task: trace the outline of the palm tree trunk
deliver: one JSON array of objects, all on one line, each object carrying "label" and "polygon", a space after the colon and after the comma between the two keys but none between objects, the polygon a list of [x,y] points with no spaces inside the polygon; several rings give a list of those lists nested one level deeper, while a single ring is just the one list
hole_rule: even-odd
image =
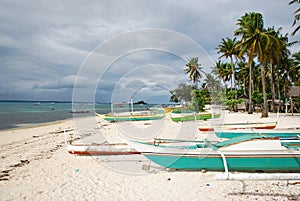
[{"label": "palm tree trunk", "polygon": [[261,66],[262,87],[263,95],[264,102],[262,112],[262,116],[260,117],[268,117],[268,106],[266,94],[266,88],[265,73],[265,64],[263,63],[259,65]]},{"label": "palm tree trunk", "polygon": [[243,87],[244,95],[246,95],[246,79],[244,77],[244,86]]},{"label": "palm tree trunk", "polygon": [[[232,56],[230,57],[231,61],[232,74],[232,78],[231,78],[233,83],[235,95],[235,100],[237,100],[237,94],[236,87],[235,72],[235,67],[234,65]],[[237,105],[234,105],[234,109],[233,107],[234,112],[238,112],[238,110]]]},{"label": "palm tree trunk", "polygon": [[277,94],[279,101],[279,105],[280,103],[279,107],[280,105],[279,110],[280,112],[282,108],[281,99],[280,87],[278,86],[280,86],[279,75],[277,72],[277,93],[279,94]]},{"label": "palm tree trunk", "polygon": [[273,65],[271,61],[270,65],[270,69],[271,77],[270,76],[271,82],[271,86],[272,96],[272,100],[271,111],[274,112],[275,112],[275,95],[276,97],[274,78]]},{"label": "palm tree trunk", "polygon": [[249,99],[248,106],[249,104],[248,109],[248,114],[253,114],[252,99],[252,65],[250,61],[249,63]]}]

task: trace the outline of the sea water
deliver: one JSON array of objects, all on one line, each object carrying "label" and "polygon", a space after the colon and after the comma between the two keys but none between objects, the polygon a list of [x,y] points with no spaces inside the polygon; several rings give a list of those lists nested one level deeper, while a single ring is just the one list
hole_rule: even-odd
[{"label": "sea water", "polygon": [[[72,118],[75,113],[80,116],[95,115],[94,112],[105,114],[109,113],[112,109],[116,111],[129,111],[131,110],[130,106],[126,104],[126,106],[121,108],[112,108],[111,104],[105,103],[76,103],[76,104],[69,102],[57,102],[45,101],[41,102],[27,101],[0,101],[0,130],[21,127],[37,124],[49,122],[62,120]],[[143,110],[150,105],[143,106],[137,105],[132,109],[137,110]]]}]

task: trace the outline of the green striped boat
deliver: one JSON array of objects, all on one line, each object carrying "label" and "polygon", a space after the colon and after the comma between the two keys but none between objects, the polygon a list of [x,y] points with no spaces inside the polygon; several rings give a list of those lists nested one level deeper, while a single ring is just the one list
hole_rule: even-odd
[{"label": "green striped boat", "polygon": [[143,112],[145,113],[141,113],[137,114],[138,113],[133,114],[115,115],[104,115],[96,113],[96,115],[103,119],[107,121],[117,122],[118,121],[140,121],[153,120],[157,120],[161,119],[165,117],[165,113],[152,113]]},{"label": "green striped boat", "polygon": [[192,111],[174,112],[173,110],[170,114],[172,121],[177,122],[187,121],[200,120],[205,120],[215,118],[219,118],[220,116],[220,114],[212,113],[208,112],[204,112],[196,113]]},{"label": "green striped boat", "polygon": [[290,138],[292,138],[300,136],[300,129],[298,128],[291,128],[287,129],[258,129],[260,130],[254,129],[247,129],[227,130],[221,130],[215,131],[216,136],[219,138],[232,138],[241,136],[246,135],[255,135],[260,134],[261,136],[268,137]]}]

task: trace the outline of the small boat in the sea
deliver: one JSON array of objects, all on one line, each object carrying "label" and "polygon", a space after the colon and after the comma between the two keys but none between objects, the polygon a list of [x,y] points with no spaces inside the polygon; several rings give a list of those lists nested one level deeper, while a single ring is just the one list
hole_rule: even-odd
[{"label": "small boat in the sea", "polygon": [[90,113],[90,111],[88,110],[72,110],[69,112],[74,113],[80,114],[85,113]]},{"label": "small boat in the sea", "polygon": [[288,138],[292,138],[300,136],[300,128],[279,128],[277,129],[257,129],[259,130],[253,129],[242,129],[230,130],[222,129],[214,131],[215,135],[219,138],[232,138],[241,136],[246,135],[256,135],[258,134],[265,137],[271,137]]},{"label": "small boat in the sea", "polygon": [[138,151],[142,153],[147,158],[157,164],[169,169],[190,170],[198,170],[221,171],[237,171],[254,172],[258,171],[271,172],[300,172],[300,142],[299,138],[286,140],[275,138],[264,138],[263,136],[256,134],[258,135],[247,135],[234,138],[224,141],[218,142],[214,144],[208,141],[205,143],[200,143],[195,146],[188,146],[172,147],[150,144],[143,142],[132,141],[128,142],[130,144]]},{"label": "small boat in the sea", "polygon": [[201,112],[197,113],[193,111],[187,110],[189,111],[172,111],[170,114],[170,118],[171,116],[172,121],[177,122],[187,121],[200,120],[205,120],[209,119],[218,118],[220,117],[220,114],[208,112]]},{"label": "small boat in the sea", "polygon": [[241,129],[273,129],[276,127],[277,123],[278,122],[248,122],[246,123],[233,123],[227,124],[209,125],[199,125],[198,128],[201,131],[213,131],[216,129],[232,130]]}]

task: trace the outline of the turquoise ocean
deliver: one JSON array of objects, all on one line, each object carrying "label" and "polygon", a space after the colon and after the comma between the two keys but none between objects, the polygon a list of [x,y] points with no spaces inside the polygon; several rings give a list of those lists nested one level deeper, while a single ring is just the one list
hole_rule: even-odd
[{"label": "turquoise ocean", "polygon": [[[0,130],[14,128],[23,127],[32,125],[73,118],[74,113],[72,112],[77,112],[76,116],[80,115],[81,116],[94,115],[94,111],[101,114],[106,114],[112,111],[111,104],[105,103],[90,103],[72,104],[71,102],[43,101],[39,102],[29,101],[0,101]],[[143,110],[151,105],[135,105],[133,110]],[[121,109],[123,111],[130,110],[130,108],[126,103],[126,106]]]}]

